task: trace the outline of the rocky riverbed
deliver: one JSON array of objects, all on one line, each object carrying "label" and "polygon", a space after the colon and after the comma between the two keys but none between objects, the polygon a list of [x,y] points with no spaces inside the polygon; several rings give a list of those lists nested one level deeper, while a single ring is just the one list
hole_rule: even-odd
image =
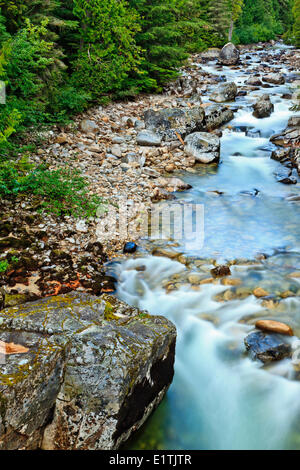
[{"label": "rocky riverbed", "polygon": [[[266,333],[257,333],[253,340],[244,340],[260,319],[270,317],[291,326],[296,337],[300,332],[294,313],[299,294],[297,254],[289,254],[297,242],[298,231],[292,219],[299,200],[299,113],[288,110],[295,102],[295,85],[300,64],[299,52],[279,44],[260,44],[238,50],[230,48],[218,62],[220,50],[214,49],[192,56],[177,81],[169,85],[161,95],[141,96],[132,101],[91,109],[64,129],[58,128],[39,135],[40,146],[31,160],[36,163],[47,162],[52,169],[67,164],[80,169],[89,180],[91,193],[101,196],[107,211],[122,204],[141,204],[141,210],[131,215],[130,224],[136,228],[141,211],[145,211],[154,203],[167,200],[205,204],[207,216],[205,248],[195,254],[185,250],[181,243],[173,240],[139,240],[139,231],[130,237],[116,225],[108,238],[101,237],[108,212],[100,211],[95,218],[84,220],[40,214],[37,200],[19,198],[16,203],[1,200],[0,254],[11,262],[11,270],[1,275],[0,307],[4,324],[2,341],[37,349],[46,339],[53,348],[54,362],[45,376],[53,378],[53,387],[49,390],[38,422],[22,415],[6,414],[2,424],[3,446],[10,449],[18,434],[18,446],[28,448],[116,448],[140,426],[162,398],[172,378],[173,360],[171,342],[176,338],[172,324],[140,312],[145,308],[153,314],[164,314],[176,324],[180,336],[179,361],[181,365],[182,335],[178,309],[196,314],[197,322],[205,322],[198,339],[206,344],[204,332],[210,337],[218,326],[238,333],[224,337],[230,348],[220,346],[228,361],[238,357],[253,345],[253,358],[264,357],[289,358],[296,346],[288,340],[267,340],[265,351],[260,350]],[[135,386],[149,388],[146,382],[150,369],[157,370],[156,363],[170,357],[166,382],[157,381],[135,416],[125,426],[132,390],[118,389],[118,406],[114,402],[112,415],[93,411],[87,416],[89,385],[77,383],[87,391],[79,408],[77,395],[69,396],[69,383],[77,380],[85,361],[91,360],[93,348],[113,324],[115,335],[136,335],[134,328],[142,328],[133,341],[149,341],[143,350],[147,356],[147,369],[131,374],[131,358],[125,345],[124,360],[116,369],[128,372]],[[103,319],[100,326],[93,316],[91,331],[83,318],[87,334],[69,327],[60,331],[41,331],[41,325],[35,322],[35,309],[45,304],[51,315],[64,316],[67,311],[79,318],[89,312],[91,307],[79,308],[91,298]],[[121,314],[126,326],[117,318],[108,318],[104,303],[113,301],[103,296],[116,290],[118,296],[140,310],[127,310]],[[157,328],[166,328],[168,341],[157,355],[157,339],[149,338],[148,322],[154,322]],[[8,383],[15,373],[13,360],[5,374],[2,393],[9,393],[9,403],[13,403],[15,390]],[[191,442],[175,438],[169,445],[192,449]],[[139,250],[133,255],[135,248],[122,251],[127,241],[138,242]],[[15,319],[23,309],[33,312],[19,324]],[[87,432],[85,420],[96,425],[92,436]],[[98,428],[113,416],[103,436]],[[99,400],[111,408],[110,402],[102,397],[100,383]],[[69,375],[73,362],[77,363],[75,377]],[[292,373],[289,365],[282,374],[291,378]],[[38,302],[23,307],[18,305],[31,300]],[[56,355],[56,337],[62,345]],[[237,320],[234,327],[226,322],[231,318]],[[202,354],[215,356],[203,347]],[[75,426],[76,420],[82,423],[81,431]],[[32,356],[25,366],[31,368]],[[7,339],[7,328],[13,336]],[[201,378],[209,379],[204,371]],[[109,354],[104,347],[103,357]],[[126,318],[132,316],[133,325]],[[121,385],[122,373],[117,379]],[[158,338],[164,337],[159,329]],[[216,443],[220,436],[215,432]]]}]

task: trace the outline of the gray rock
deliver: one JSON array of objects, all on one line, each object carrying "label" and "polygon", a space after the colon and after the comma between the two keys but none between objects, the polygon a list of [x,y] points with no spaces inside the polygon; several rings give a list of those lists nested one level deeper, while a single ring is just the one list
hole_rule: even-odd
[{"label": "gray rock", "polygon": [[233,82],[227,82],[219,85],[215,91],[210,95],[210,100],[219,103],[231,101],[234,101],[237,94],[237,87],[235,83]]},{"label": "gray rock", "polygon": [[72,293],[57,297],[53,297],[1,311],[0,318],[0,340],[14,343],[30,348],[27,353],[5,356],[7,362],[1,367],[0,384],[0,449],[36,449],[40,446],[44,449],[115,449],[130,436],[133,431],[139,428],[162,399],[172,379],[176,333],[175,327],[165,318],[152,316],[130,307],[110,296],[94,297],[86,294]]},{"label": "gray rock", "polygon": [[81,121],[80,126],[81,130],[86,133],[97,133],[99,129],[98,125],[93,121],[91,120],[86,119]]},{"label": "gray rock", "polygon": [[205,113],[202,107],[197,106],[190,109],[182,109],[178,108],[164,109],[157,111],[150,109],[144,115],[145,124],[146,128],[151,130],[161,135],[164,140],[171,141],[178,139],[177,132],[183,139],[188,135],[199,130],[203,130],[203,124]]},{"label": "gray rock", "polygon": [[270,99],[269,95],[264,94],[253,106],[254,110],[253,115],[257,118],[262,118],[269,117],[272,113],[274,110],[274,106]]},{"label": "gray rock", "polygon": [[213,105],[205,108],[205,130],[210,131],[220,127],[234,118],[234,114],[232,110],[222,105]]},{"label": "gray rock", "polygon": [[219,160],[220,156],[220,139],[216,136],[212,134],[204,132],[200,132],[189,135],[185,140],[185,151],[187,155],[194,157],[197,162],[206,163],[210,163]]},{"label": "gray rock", "polygon": [[150,130],[142,130],[137,136],[137,144],[143,146],[154,146],[158,147],[160,146],[162,141],[162,137],[156,133]]},{"label": "gray rock", "polygon": [[281,335],[275,333],[273,334],[267,333],[260,331],[252,331],[244,340],[247,351],[249,351],[250,355],[253,360],[259,360],[265,363],[280,360],[286,357],[291,357],[291,345],[287,342],[286,338]]},{"label": "gray rock", "polygon": [[285,83],[285,79],[283,75],[278,73],[273,73],[266,75],[263,77],[263,81],[267,83],[269,83],[277,85],[283,84]]},{"label": "gray rock", "polygon": [[238,63],[240,57],[240,53],[236,46],[230,42],[225,45],[222,49],[219,55],[219,61],[224,65],[234,65]]}]

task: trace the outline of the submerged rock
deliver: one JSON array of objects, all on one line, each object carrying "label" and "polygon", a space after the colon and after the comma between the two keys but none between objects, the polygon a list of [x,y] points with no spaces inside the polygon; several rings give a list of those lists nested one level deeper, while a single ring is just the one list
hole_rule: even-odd
[{"label": "submerged rock", "polygon": [[269,117],[274,110],[274,106],[270,99],[269,95],[264,94],[253,106],[254,110],[253,115],[257,118],[262,118]]},{"label": "submerged rock", "polygon": [[219,85],[215,91],[210,95],[210,100],[219,103],[231,101],[234,101],[237,94],[237,87],[235,83],[233,82],[227,82]]},{"label": "submerged rock", "polygon": [[198,132],[189,135],[185,140],[185,152],[186,154],[195,158],[196,162],[206,163],[210,163],[219,160],[220,156],[220,139],[216,136],[212,134],[204,132]]},{"label": "submerged rock", "polygon": [[81,130],[85,133],[97,133],[99,130],[99,126],[95,123],[97,122],[87,119],[81,121],[80,126]]},{"label": "submerged rock", "polygon": [[266,363],[273,361],[277,361],[287,357],[290,357],[292,353],[291,345],[286,342],[285,341],[282,336],[275,333],[274,334],[270,334],[260,331],[252,331],[244,340],[247,351],[249,351],[250,355],[253,360],[259,360]]},{"label": "submerged rock", "polygon": [[144,117],[146,128],[160,135],[165,141],[173,141],[178,139],[178,135],[183,138],[193,132],[203,129],[203,124],[205,113],[203,108],[199,106],[192,108],[184,109],[178,108],[164,109],[156,111],[152,109],[145,112]]},{"label": "submerged rock", "polygon": [[234,65],[238,63],[240,57],[240,53],[239,51],[233,43],[229,42],[222,49],[219,55],[219,61],[224,65]]},{"label": "submerged rock", "polygon": [[261,77],[250,77],[246,82],[247,85],[254,86],[262,86],[262,82],[260,78]]},{"label": "submerged rock", "polygon": [[176,334],[175,328],[166,318],[153,316],[130,307],[110,296],[105,295],[100,298],[78,293],[48,298],[32,303],[1,311],[0,340],[21,345],[29,349],[28,353],[7,355],[0,376],[0,400],[1,404],[0,427],[0,449],[92,449],[115,449],[130,436],[132,432],[140,427],[162,399],[172,380]]}]

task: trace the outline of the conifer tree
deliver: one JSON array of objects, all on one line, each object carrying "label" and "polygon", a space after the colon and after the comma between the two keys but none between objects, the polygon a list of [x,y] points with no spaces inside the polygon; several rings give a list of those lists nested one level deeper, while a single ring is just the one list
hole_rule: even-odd
[{"label": "conifer tree", "polygon": [[295,0],[294,3],[293,11],[294,19],[293,33],[295,41],[295,45],[298,47],[300,47],[300,0]]}]

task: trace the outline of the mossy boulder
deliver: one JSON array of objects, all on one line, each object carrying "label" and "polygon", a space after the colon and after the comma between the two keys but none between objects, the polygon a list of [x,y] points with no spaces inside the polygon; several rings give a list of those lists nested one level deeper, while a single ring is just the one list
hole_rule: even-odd
[{"label": "mossy boulder", "polygon": [[140,427],[162,399],[172,380],[176,337],[176,329],[166,318],[151,315],[130,307],[113,297],[105,295],[100,298],[81,293],[73,293],[62,296],[52,297],[0,311],[0,340],[9,343],[19,344],[27,347],[29,352],[2,356],[0,380],[0,449],[115,449],[130,436],[132,432]]}]

